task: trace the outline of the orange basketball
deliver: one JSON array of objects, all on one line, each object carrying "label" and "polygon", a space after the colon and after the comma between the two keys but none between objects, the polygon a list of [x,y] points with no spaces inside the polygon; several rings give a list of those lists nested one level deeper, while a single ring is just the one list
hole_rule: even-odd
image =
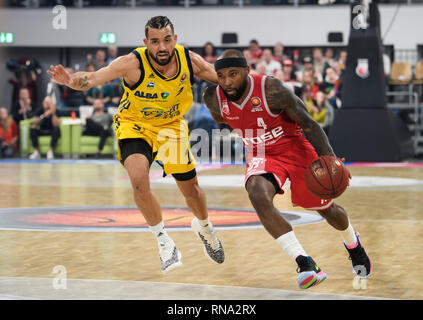
[{"label": "orange basketball", "polygon": [[312,194],[321,199],[332,199],[340,196],[346,189],[349,185],[349,173],[343,162],[338,158],[331,156],[323,156],[311,162],[306,171],[305,178],[306,185],[308,189]]}]

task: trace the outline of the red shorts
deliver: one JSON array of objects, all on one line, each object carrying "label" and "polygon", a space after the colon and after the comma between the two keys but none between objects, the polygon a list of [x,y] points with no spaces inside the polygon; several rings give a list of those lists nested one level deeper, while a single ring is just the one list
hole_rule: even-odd
[{"label": "red shorts", "polygon": [[[267,152],[264,157],[253,157],[247,162],[245,180],[245,185],[250,177],[254,175],[260,175],[268,173],[272,173],[276,180],[280,188],[279,193],[284,194],[282,188],[288,178],[290,180],[291,198],[293,206],[299,206],[309,210],[323,210],[328,208],[334,203],[333,199],[320,199],[311,194],[307,188],[305,182],[305,173],[308,165],[314,160],[318,158],[318,156],[314,149],[308,144],[297,144],[289,147],[287,152],[276,153],[270,154]],[[288,146],[284,146],[285,151]]]}]

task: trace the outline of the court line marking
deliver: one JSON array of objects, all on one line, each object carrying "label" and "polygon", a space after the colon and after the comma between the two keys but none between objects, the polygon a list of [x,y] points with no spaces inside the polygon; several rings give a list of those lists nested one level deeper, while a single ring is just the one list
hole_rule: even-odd
[{"label": "court line marking", "polygon": [[[207,284],[184,283],[172,282],[123,280],[101,279],[90,279],[66,278],[67,283],[75,281],[83,283],[91,282],[98,283],[110,283],[120,285],[124,285],[128,289],[127,285],[142,286],[161,286],[165,289],[174,286],[178,292],[185,287],[191,288],[186,292],[192,292],[193,288],[201,289],[208,288],[220,290],[234,290],[239,295],[245,296],[245,298],[231,296],[227,298],[221,297],[222,301],[227,300],[250,300],[249,292],[251,292],[256,296],[260,293],[273,297],[278,296],[278,298],[273,300],[297,299],[306,298],[312,300],[320,298],[326,300],[331,300],[335,298],[339,299],[370,300],[368,299],[381,300],[392,300],[392,298],[358,295],[348,295],[332,293],[318,292],[307,292],[300,290],[289,290],[270,288],[251,287]],[[56,293],[66,293],[72,290],[68,288],[63,290],[54,290],[51,285],[54,278],[28,277],[0,277],[0,282],[5,281],[15,280],[28,282],[32,280],[39,281],[46,281],[49,285],[49,289]],[[172,291],[167,291],[172,296],[164,296],[161,299],[156,297],[153,299],[161,300],[185,300],[188,298],[180,294],[178,299],[178,295],[172,295]],[[16,296],[25,299],[37,299],[36,297],[20,296]],[[208,298],[199,299],[199,296],[195,296],[194,300],[215,300]],[[137,300],[150,300],[152,296],[141,299],[138,296]],[[269,299],[252,299],[255,300],[271,300]],[[10,297],[15,295],[7,294]],[[79,292],[79,297],[83,294]],[[215,292],[215,295],[220,294]],[[129,299],[127,297],[123,299]]]}]

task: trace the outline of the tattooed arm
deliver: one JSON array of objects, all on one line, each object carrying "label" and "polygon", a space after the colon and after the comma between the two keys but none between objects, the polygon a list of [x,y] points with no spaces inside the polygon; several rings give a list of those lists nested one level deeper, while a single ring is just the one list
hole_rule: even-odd
[{"label": "tattooed arm", "polygon": [[75,90],[86,91],[93,87],[115,79],[123,77],[131,86],[131,82],[135,83],[136,81],[131,81],[131,77],[135,79],[138,78],[133,74],[139,71],[139,61],[133,53],[119,57],[107,66],[94,72],[83,72],[69,73],[62,65],[50,66],[50,70],[46,70],[55,82],[61,85],[65,85]]},{"label": "tattooed arm", "polygon": [[212,85],[208,87],[207,87],[203,95],[203,99],[206,105],[210,111],[212,116],[216,123],[225,123],[224,119],[223,118],[220,113],[220,110],[216,96],[216,85]]},{"label": "tattooed arm", "polygon": [[316,151],[321,156],[326,155],[335,156],[332,148],[325,133],[317,122],[312,119],[307,111],[305,106],[301,99],[300,99],[288,88],[279,80],[275,78],[268,77],[266,80],[266,97],[271,111],[276,114],[283,112],[293,121],[297,123],[302,129],[307,139],[312,145]]}]

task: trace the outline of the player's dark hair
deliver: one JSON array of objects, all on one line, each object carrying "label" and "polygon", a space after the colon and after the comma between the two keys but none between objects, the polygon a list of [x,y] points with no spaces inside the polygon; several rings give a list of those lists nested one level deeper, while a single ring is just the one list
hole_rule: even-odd
[{"label": "player's dark hair", "polygon": [[170,26],[173,34],[174,32],[174,27],[171,21],[165,16],[156,16],[149,19],[145,26],[145,35],[148,40],[148,30],[149,28],[158,29],[162,29],[168,27],[166,26]]},{"label": "player's dark hair", "polygon": [[245,58],[243,54],[240,50],[232,49],[228,49],[224,51],[223,51],[220,57],[218,58]]}]

